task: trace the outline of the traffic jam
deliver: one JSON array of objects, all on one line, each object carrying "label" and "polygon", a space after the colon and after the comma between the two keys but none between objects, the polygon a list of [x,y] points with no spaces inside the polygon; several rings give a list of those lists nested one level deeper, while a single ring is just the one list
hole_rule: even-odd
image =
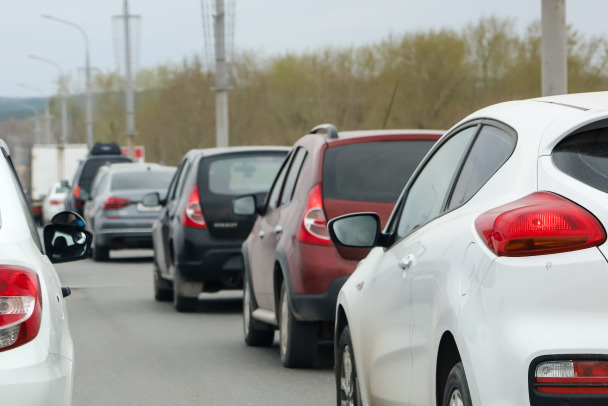
[{"label": "traffic jam", "polygon": [[73,163],[71,181],[48,182],[48,196],[34,204],[23,192],[6,143],[1,142],[0,174],[4,187],[0,207],[0,393],[5,405],[69,405],[72,401],[74,375],[80,368],[68,324],[69,286],[63,286],[54,264],[86,259],[105,264],[120,250],[154,249],[148,275],[154,284],[149,299],[169,303],[179,313],[197,312],[201,295],[229,291],[242,292],[242,339],[247,347],[271,347],[277,342],[281,365],[289,369],[311,369],[320,343],[332,342],[336,405],[605,405],[608,401],[608,328],[602,317],[607,301],[608,268],[606,239],[608,178],[608,91],[554,96],[499,103],[474,112],[444,131],[411,129],[342,131],[331,124],[318,125],[291,146],[245,146],[188,150],[177,167],[150,163],[123,155],[118,145],[98,143]]}]

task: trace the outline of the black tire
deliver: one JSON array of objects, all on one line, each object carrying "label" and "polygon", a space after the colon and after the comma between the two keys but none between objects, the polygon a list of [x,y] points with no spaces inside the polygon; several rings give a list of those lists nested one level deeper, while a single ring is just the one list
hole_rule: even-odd
[{"label": "black tire", "polygon": [[198,297],[189,297],[183,296],[179,294],[180,288],[181,283],[179,278],[179,274],[176,269],[174,276],[173,287],[173,303],[176,311],[181,312],[193,312],[197,310],[198,306]]},{"label": "black tire", "polygon": [[94,241],[94,246],[92,256],[93,260],[97,262],[101,262],[108,261],[109,259],[109,248],[106,246],[98,244]]},{"label": "black tire", "polygon": [[313,365],[317,346],[318,325],[314,322],[306,322],[298,321],[294,316],[288,299],[286,286],[284,282],[281,288],[279,308],[280,352],[281,360],[283,365],[288,368],[305,368]]},{"label": "black tire", "polygon": [[465,373],[462,363],[458,362],[452,369],[448,377],[445,388],[441,405],[444,406],[472,406],[472,402]]},{"label": "black tire", "polygon": [[155,262],[153,269],[154,293],[154,297],[156,301],[167,302],[171,301],[173,298],[173,287],[170,281],[164,279],[160,276],[160,272]]},{"label": "black tire", "polygon": [[257,347],[270,346],[274,341],[275,330],[273,326],[261,322],[252,318],[253,305],[251,301],[251,297],[252,293],[246,276],[243,282],[243,323],[244,341],[249,346]]},{"label": "black tire", "polygon": [[358,385],[356,366],[352,345],[349,327],[345,326],[340,335],[337,358],[337,363],[335,371],[337,402],[337,406],[356,406],[360,405],[360,395]]}]

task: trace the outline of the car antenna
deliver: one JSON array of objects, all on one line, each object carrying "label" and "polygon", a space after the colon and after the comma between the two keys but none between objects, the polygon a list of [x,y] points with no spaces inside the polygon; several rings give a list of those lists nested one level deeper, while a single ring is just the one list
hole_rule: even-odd
[{"label": "car antenna", "polygon": [[398,80],[395,85],[392,95],[384,121],[382,128],[382,129],[386,129],[387,122],[390,115],[395,96],[399,85],[399,80]]}]

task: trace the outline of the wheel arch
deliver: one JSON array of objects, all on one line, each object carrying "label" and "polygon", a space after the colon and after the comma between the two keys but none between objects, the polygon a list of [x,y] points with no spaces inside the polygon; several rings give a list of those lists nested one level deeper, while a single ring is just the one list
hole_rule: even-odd
[{"label": "wheel arch", "polygon": [[334,365],[338,365],[338,360],[339,362],[338,355],[339,357],[338,350],[339,346],[340,336],[344,327],[349,326],[348,319],[346,313],[343,308],[339,303],[336,312],[336,317],[334,335]]},{"label": "wheel arch", "polygon": [[446,383],[451,370],[457,363],[462,361],[462,359],[455,340],[454,337],[450,331],[445,331],[441,338],[437,354],[436,375],[435,387],[436,401],[437,406],[441,405],[442,398]]},{"label": "wheel arch", "polygon": [[278,322],[279,318],[278,312],[282,285],[285,281],[288,298],[291,302],[293,288],[292,287],[287,258],[283,251],[277,250],[275,254],[275,260],[273,274],[273,289],[275,308],[276,316]]}]

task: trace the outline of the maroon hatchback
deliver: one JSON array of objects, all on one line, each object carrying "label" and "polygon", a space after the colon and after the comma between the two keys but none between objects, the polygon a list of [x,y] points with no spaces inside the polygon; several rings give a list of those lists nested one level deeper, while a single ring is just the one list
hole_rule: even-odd
[{"label": "maroon hatchback", "polygon": [[275,328],[279,327],[281,360],[285,367],[304,367],[312,365],[319,339],[332,339],[336,300],[339,290],[366,252],[349,252],[344,248],[337,249],[330,240],[326,223],[329,219],[349,213],[367,211],[378,213],[385,225],[401,191],[424,156],[444,132],[420,130],[390,130],[339,132],[333,125],[326,124],[318,127],[297,141],[277,176],[265,202],[256,201],[255,195],[245,196],[233,201],[235,214],[244,215],[259,214],[252,231],[243,245],[244,276],[244,328],[245,342],[251,346],[267,346],[273,344]]}]

